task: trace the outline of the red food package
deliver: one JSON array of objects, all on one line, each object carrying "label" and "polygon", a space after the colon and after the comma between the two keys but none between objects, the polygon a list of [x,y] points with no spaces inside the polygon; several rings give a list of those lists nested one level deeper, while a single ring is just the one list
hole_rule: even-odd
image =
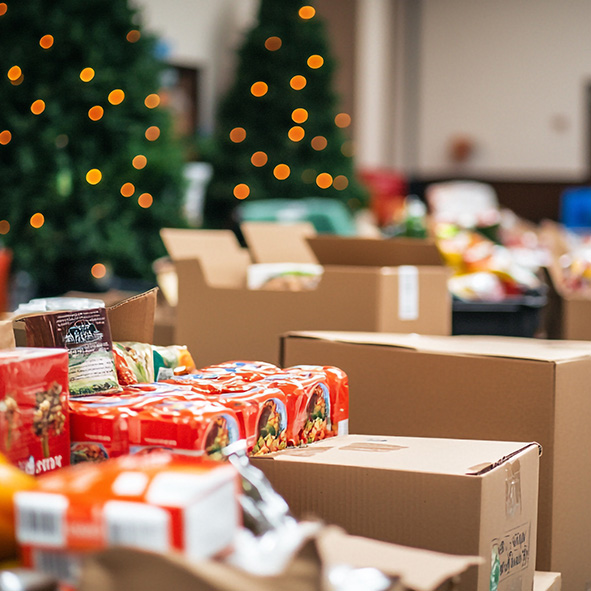
[{"label": "red food package", "polygon": [[319,374],[326,377],[329,392],[330,404],[330,418],[333,433],[337,435],[344,435],[348,434],[349,413],[349,386],[347,374],[340,368],[333,366],[299,365],[286,368],[284,371],[289,374],[293,374],[303,379],[313,379],[315,375]]},{"label": "red food package", "polygon": [[129,418],[130,453],[145,453],[162,448],[172,451],[192,452],[197,455],[205,454],[210,455],[219,453],[222,449],[244,437],[236,414],[232,410],[213,401],[205,401],[199,398],[192,400],[166,400],[148,405]]},{"label": "red food package", "polygon": [[122,406],[122,399],[117,396],[115,400],[109,400],[110,397],[104,397],[104,401],[90,401],[86,402],[70,401],[71,442],[70,447],[70,458],[71,464],[77,464],[83,462],[100,462],[129,453],[128,417],[137,413],[128,406]]},{"label": "red food package", "polygon": [[17,540],[26,550],[24,557],[29,563],[38,551],[83,553],[112,546],[129,546],[157,552],[178,552],[193,560],[214,556],[229,549],[241,524],[241,513],[239,503],[240,480],[237,470],[228,462],[220,462],[168,453],[161,450],[147,455],[127,455],[98,464],[84,463],[40,477],[36,490],[16,493],[15,502]]},{"label": "red food package", "polygon": [[68,353],[65,349],[28,348],[26,347],[0,351],[0,436],[0,451],[14,464],[29,474],[40,474],[69,465],[68,369]]},{"label": "red food package", "polygon": [[216,395],[215,399],[221,404],[234,411],[238,417],[244,433],[248,453],[258,455],[287,448],[287,407],[285,394],[278,388],[272,386],[262,387],[257,383],[252,385],[249,389],[241,390],[229,390]]},{"label": "red food package", "polygon": [[197,395],[189,388],[156,384],[148,384],[126,387],[121,394],[112,396],[89,396],[82,399],[71,400],[69,404],[71,441],[70,450],[71,463],[75,464],[86,461],[101,462],[107,459],[130,453],[129,428],[129,418],[135,416],[144,408],[168,400],[186,400],[190,395],[194,400]]},{"label": "red food package", "polygon": [[198,373],[203,374],[209,374],[213,373],[222,376],[238,376],[247,382],[252,382],[257,381],[267,376],[280,372],[280,368],[270,363],[258,361],[229,361],[223,363],[210,365],[200,369]]}]

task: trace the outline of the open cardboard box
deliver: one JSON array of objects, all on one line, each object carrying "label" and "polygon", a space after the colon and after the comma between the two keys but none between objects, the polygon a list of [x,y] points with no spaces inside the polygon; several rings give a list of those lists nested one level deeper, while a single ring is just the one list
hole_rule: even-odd
[{"label": "open cardboard box", "polygon": [[[176,269],[178,280],[178,302],[175,313],[174,340],[187,346],[200,366],[236,359],[252,359],[278,363],[277,342],[279,335],[288,330],[349,330],[414,332],[446,335],[451,333],[451,301],[447,287],[447,271],[433,242],[407,239],[389,240],[327,236],[315,236],[311,224],[287,225],[251,222],[242,224],[242,231],[250,249],[241,247],[234,233],[228,230],[204,230],[162,229],[161,236]],[[247,270],[250,264],[276,262],[320,263],[324,270],[317,289],[302,291],[251,290],[246,287]]]},{"label": "open cardboard box", "polygon": [[[154,325],[158,288],[154,288],[144,293],[132,295],[124,294],[120,292],[103,294],[112,337],[112,341],[132,341],[146,343],[153,343]],[[0,348],[5,348],[12,346],[26,346],[26,338],[24,324],[22,320],[26,315],[13,316],[0,322]],[[102,299],[100,294],[92,294],[80,292],[69,292],[68,297],[76,297]]]},{"label": "open cardboard box", "polygon": [[157,554],[124,548],[110,549],[90,557],[82,571],[82,580],[77,591],[159,591],[163,589],[182,591],[326,591],[333,588],[327,584],[327,573],[330,568],[337,565],[345,565],[355,568],[375,568],[394,580],[392,591],[451,591],[467,570],[471,571],[482,559],[472,556],[455,556],[418,550],[349,535],[336,527],[324,527],[320,534],[304,543],[283,572],[277,575],[263,577],[245,573],[225,563],[213,561],[189,562],[177,556]]},{"label": "open cardboard box", "polygon": [[304,448],[285,450],[265,456],[251,458],[251,462],[263,471],[277,492],[282,495],[297,518],[316,517],[341,527],[351,534],[406,546],[451,554],[481,556],[482,565],[463,575],[459,588],[466,591],[513,590],[531,591],[535,565],[538,489],[539,445],[531,443],[353,435],[348,435],[317,442]]},{"label": "open cardboard box", "polygon": [[582,589],[591,584],[591,564],[588,553],[591,524],[591,431],[588,426],[591,415],[591,342],[500,337],[457,336],[449,337],[391,334],[331,332],[295,332],[283,336],[281,360],[282,365],[311,364],[336,365],[347,373],[350,387],[349,432],[365,434],[539,442],[545,450],[540,460],[540,478],[537,569],[560,572],[567,589]]}]

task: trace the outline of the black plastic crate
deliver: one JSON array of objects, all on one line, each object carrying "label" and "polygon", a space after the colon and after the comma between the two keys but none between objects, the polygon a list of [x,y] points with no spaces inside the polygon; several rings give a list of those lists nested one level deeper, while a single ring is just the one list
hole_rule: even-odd
[{"label": "black plastic crate", "polygon": [[452,335],[490,335],[501,336],[534,337],[541,325],[542,311],[547,302],[546,292],[536,291],[517,297],[512,297],[500,302],[471,302],[453,298],[452,305]]}]

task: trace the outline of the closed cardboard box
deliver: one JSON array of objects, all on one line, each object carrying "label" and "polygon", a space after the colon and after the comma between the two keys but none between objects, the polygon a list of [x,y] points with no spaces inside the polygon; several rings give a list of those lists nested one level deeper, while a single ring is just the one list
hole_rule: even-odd
[{"label": "closed cardboard box", "polygon": [[565,588],[584,591],[591,585],[591,562],[589,558],[589,537],[591,530],[591,431],[588,426],[591,419],[591,342],[472,336],[437,337],[393,334],[291,333],[282,339],[282,364],[314,363],[336,365],[348,373],[350,389],[350,433],[540,442],[544,451],[540,461],[540,482],[537,569],[561,573]]},{"label": "closed cardboard box", "polygon": [[286,500],[296,517],[316,516],[331,524],[336,524],[351,534],[397,544],[452,554],[481,556],[483,564],[462,577],[460,589],[486,591],[492,588],[531,591],[534,577],[538,488],[539,448],[537,444],[442,439],[349,435],[322,441],[304,448],[284,451],[250,460],[263,470],[275,488]]},{"label": "closed cardboard box", "polygon": [[[164,229],[160,233],[175,266],[178,279],[178,301],[174,315],[174,340],[187,346],[200,366],[236,359],[278,362],[277,340],[282,333],[291,330],[354,330],[416,332],[451,335],[451,302],[447,287],[447,273],[434,243],[425,241],[365,239],[314,235],[312,227],[306,224],[284,226],[270,223],[249,223],[241,226],[250,248],[242,248],[232,231]],[[317,288],[298,291],[279,291],[247,288],[247,270],[252,263],[320,263],[324,268]]]}]

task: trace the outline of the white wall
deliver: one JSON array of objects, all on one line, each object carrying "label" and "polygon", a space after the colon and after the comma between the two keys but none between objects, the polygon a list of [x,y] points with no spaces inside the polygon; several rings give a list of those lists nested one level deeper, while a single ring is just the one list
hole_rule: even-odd
[{"label": "white wall", "polygon": [[[389,28],[392,36],[407,38],[402,43],[394,38],[390,50],[402,53],[391,59],[378,55],[383,71],[376,76],[392,80],[393,93],[385,82],[367,85],[360,76],[354,90],[358,122],[364,122],[357,148],[357,162],[384,165],[424,176],[447,176],[455,174],[513,180],[559,180],[579,182],[587,176],[588,121],[585,111],[584,85],[591,83],[591,0],[357,0],[361,17],[377,5],[392,18]],[[229,82],[243,30],[253,22],[259,0],[134,0],[143,10],[145,25],[165,39],[169,46],[171,62],[202,67],[200,119],[206,132],[213,126],[216,98]],[[460,167],[449,162],[447,148],[454,134],[467,134],[477,146],[472,159]],[[363,25],[368,19],[358,22],[357,45],[361,56],[366,54],[373,42]],[[387,91],[391,113],[372,94]],[[365,56],[365,64],[372,64],[372,58]],[[391,11],[388,1],[397,7]]]},{"label": "white wall", "polygon": [[141,10],[142,22],[147,29],[155,33],[165,42],[169,52],[167,59],[173,64],[200,68],[201,79],[199,109],[199,119],[205,132],[210,131],[213,125],[216,98],[228,84],[235,61],[235,50],[240,45],[242,33],[254,18],[258,4],[256,0],[133,0],[133,4]]},{"label": "white wall", "polygon": [[591,82],[591,2],[587,0],[423,0],[421,17],[419,103],[417,127],[418,139],[418,172],[425,174],[449,173],[450,169],[446,156],[447,142],[454,133],[466,133],[476,141],[477,151],[465,171],[501,178],[552,179],[576,180],[585,177],[587,171],[586,152],[588,125],[585,112],[584,87]]}]

